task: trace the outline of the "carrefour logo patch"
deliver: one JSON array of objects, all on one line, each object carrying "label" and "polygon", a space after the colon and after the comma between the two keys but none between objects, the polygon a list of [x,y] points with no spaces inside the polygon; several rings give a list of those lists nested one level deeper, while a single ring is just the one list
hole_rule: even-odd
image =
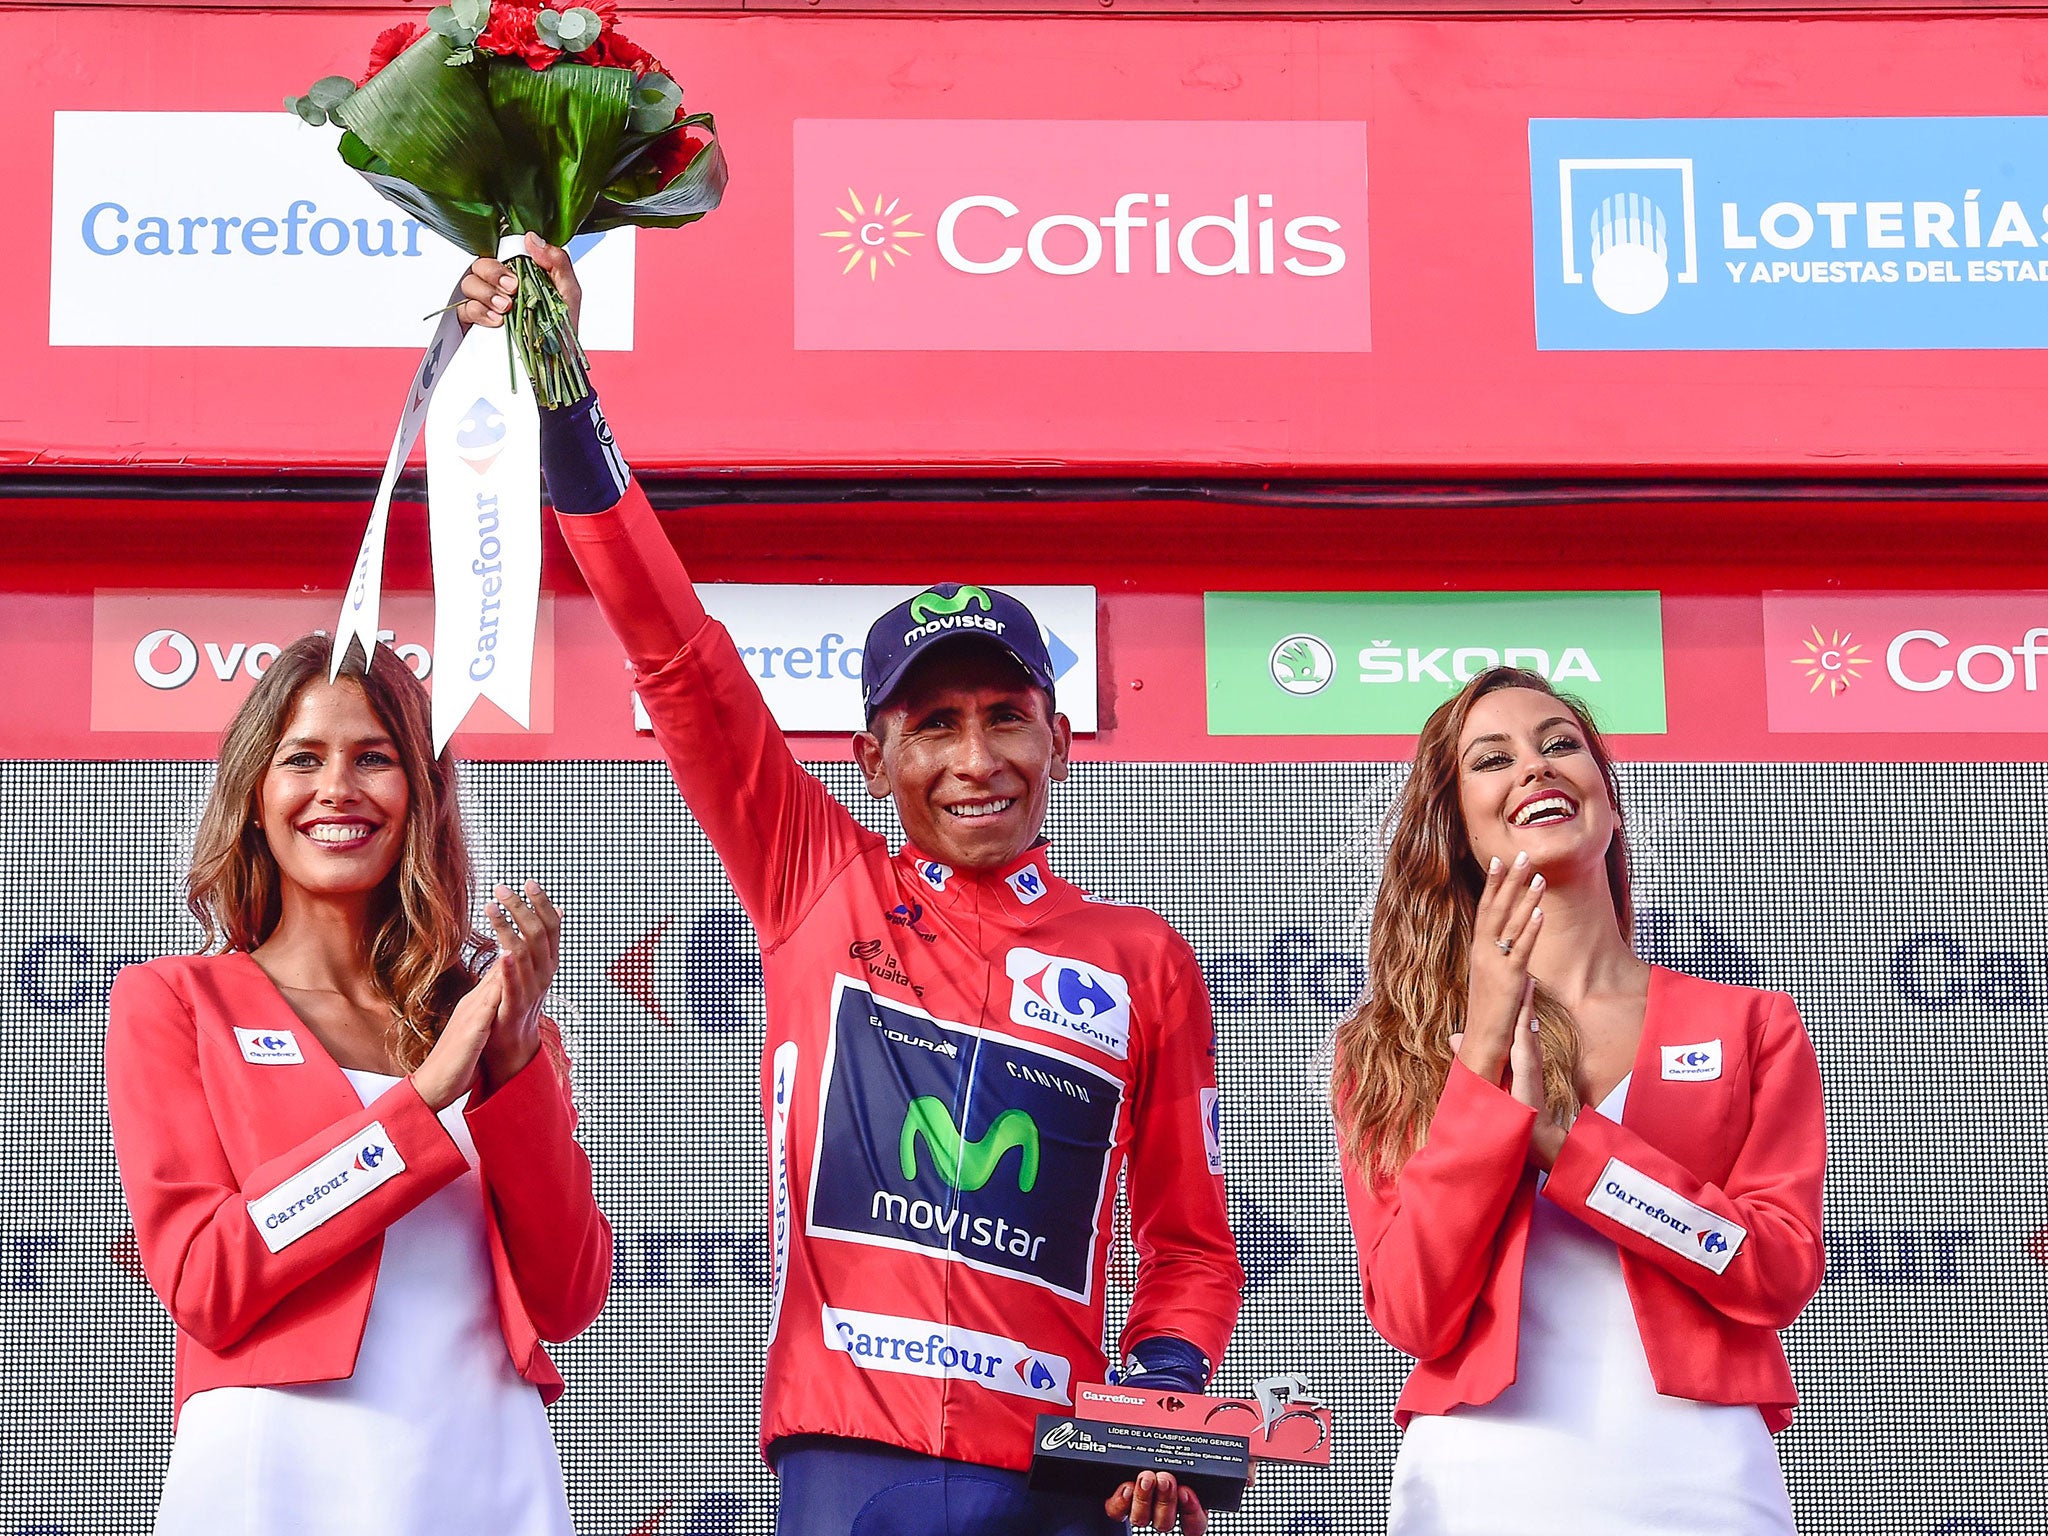
[{"label": "carrefour logo patch", "polygon": [[1065,1405],[1071,1404],[1071,1363],[1062,1356],[1032,1349],[1019,1340],[929,1320],[824,1306],[821,1318],[824,1344],[864,1369],[970,1383],[998,1393]]},{"label": "carrefour logo patch", "polygon": [[268,1192],[247,1202],[248,1213],[269,1252],[277,1253],[405,1170],[405,1162],[379,1121],[371,1124]]},{"label": "carrefour logo patch", "polygon": [[1662,1066],[1661,1077],[1668,1081],[1717,1081],[1722,1075],[1722,1041],[1716,1039],[1695,1044],[1661,1047]]},{"label": "carrefour logo patch", "polygon": [[1128,1060],[1131,1011],[1128,981],[1117,973],[1078,960],[1050,955],[1025,947],[1010,949],[1004,967],[1012,982],[1010,1017],[1014,1023],[1065,1036],[1121,1060]]},{"label": "carrefour logo patch", "polygon": [[247,1029],[236,1027],[234,1033],[244,1060],[252,1064],[265,1065],[284,1065],[303,1064],[304,1058],[293,1032],[287,1029]]}]

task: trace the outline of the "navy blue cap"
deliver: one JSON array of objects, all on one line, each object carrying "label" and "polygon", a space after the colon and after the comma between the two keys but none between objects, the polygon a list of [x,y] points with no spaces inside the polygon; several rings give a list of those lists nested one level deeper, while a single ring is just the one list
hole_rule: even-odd
[{"label": "navy blue cap", "polygon": [[868,631],[864,651],[862,684],[865,715],[870,721],[900,684],[914,663],[936,645],[965,638],[982,639],[1002,648],[1018,662],[1033,684],[1053,693],[1054,675],[1049,653],[1037,621],[1022,601],[996,589],[974,585],[944,583],[928,588],[882,615]]}]

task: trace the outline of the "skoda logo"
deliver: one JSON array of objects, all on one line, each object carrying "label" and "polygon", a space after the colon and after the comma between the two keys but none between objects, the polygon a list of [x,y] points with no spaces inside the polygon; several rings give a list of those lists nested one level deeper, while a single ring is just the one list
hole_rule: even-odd
[{"label": "skoda logo", "polygon": [[1276,644],[1269,656],[1269,670],[1274,683],[1284,691],[1297,696],[1306,696],[1320,692],[1330,681],[1334,673],[1334,656],[1328,645],[1317,636],[1303,633],[1288,636]]}]

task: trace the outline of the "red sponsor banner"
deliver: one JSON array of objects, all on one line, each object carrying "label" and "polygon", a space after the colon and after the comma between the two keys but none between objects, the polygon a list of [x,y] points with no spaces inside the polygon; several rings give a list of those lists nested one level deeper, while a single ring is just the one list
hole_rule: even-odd
[{"label": "red sponsor banner", "polygon": [[2048,733],[2048,591],[1853,594],[1779,591],[1764,594],[1765,674],[1770,727],[1773,732],[1924,734]]},{"label": "red sponsor banner", "polygon": [[957,121],[916,119],[799,120],[795,125],[795,339],[798,350],[1136,352],[1361,352],[1369,350],[1365,124],[1336,122]]},{"label": "red sponsor banner", "polygon": [[[1860,16],[1787,23],[1778,17],[1155,17],[1119,25],[1084,16],[645,16],[645,46],[688,63],[690,100],[716,109],[735,175],[726,205],[691,230],[608,238],[585,256],[595,313],[612,280],[631,287],[597,377],[625,453],[641,469],[913,468],[1472,473],[2041,473],[2048,465],[2048,372],[2029,350],[1739,353],[1537,351],[1529,139],[1531,118],[1788,117],[2038,116],[2048,16]],[[346,209],[291,168],[289,134],[258,130],[244,155],[202,165],[200,147],[241,142],[231,125],[168,114],[245,114],[288,131],[280,95],[324,74],[359,75],[373,27],[360,12],[20,7],[0,14],[0,48],[20,64],[0,106],[16,255],[0,306],[13,364],[0,378],[0,463],[172,470],[380,464],[412,359],[395,341],[362,346],[397,301],[373,299],[385,269],[430,262],[387,208]],[[960,249],[985,262],[1021,245],[1019,264],[999,274],[951,274],[1036,305],[1061,351],[1015,351],[1015,332],[963,351],[958,328],[984,318],[934,288],[935,310],[862,321],[874,336],[924,336],[919,347],[842,350],[858,318],[821,319],[805,292],[916,307],[902,278],[936,277],[937,203],[900,202],[927,230],[913,270],[841,275],[836,198],[909,199],[907,187],[814,160],[799,122],[983,122],[1007,146],[1047,119],[1079,126],[1015,185],[932,185],[929,196],[1000,195],[1018,215],[978,205],[958,220]],[[1171,333],[1140,351],[1080,351],[1063,293],[1114,295],[1103,324],[1148,337],[1166,321],[1146,294],[1340,292],[1371,268],[1371,351],[1317,349],[1362,336],[1347,320],[1307,345],[1281,313],[1273,351],[1184,351]],[[1370,250],[1347,223],[1343,272],[1314,278],[1257,272],[1261,193],[1274,195],[1276,268],[1286,232],[1282,201],[1343,193],[1300,147],[1252,180],[1230,138],[1283,131],[1371,148]],[[268,262],[276,291],[360,320],[361,338],[332,335],[273,303],[238,318],[235,345],[193,346],[168,327],[175,305],[125,306],[120,339],[95,320],[146,277],[149,293],[235,296],[215,268]],[[1181,208],[1235,222],[1237,196],[1251,197],[1252,274],[1180,275]],[[1113,270],[1118,199],[1169,193],[1174,272],[1139,271],[1157,227],[1132,228],[1128,291]],[[1030,229],[1057,214],[1090,221],[1105,245],[1097,266],[1065,276],[1030,265]],[[1192,123],[1191,153],[1231,159],[1227,178],[1163,160],[1109,166],[1157,124]],[[136,113],[123,156],[68,115],[106,112]],[[1049,263],[1075,263],[1088,247],[1078,222],[1044,230]],[[1190,248],[1209,264],[1235,253],[1235,234],[1208,225]],[[444,250],[416,286],[445,293],[461,262]],[[1261,322],[1209,316],[1234,348]],[[332,161],[331,134],[305,129],[305,152]],[[130,171],[146,151],[162,169],[138,187]]]},{"label": "red sponsor banner", "polygon": [[[1616,737],[1619,756],[1636,761],[2000,761],[2038,758],[2036,731],[2048,725],[2028,684],[2030,660],[2048,658],[2048,638],[2032,622],[2048,600],[2039,594],[1666,593],[1661,601],[1668,723],[1664,734]],[[0,712],[0,758],[201,759],[215,754],[219,730],[278,644],[333,619],[332,594],[152,594],[10,593],[0,597],[0,668],[10,680],[9,708]],[[1410,736],[1210,736],[1205,729],[1204,608],[1200,592],[1102,592],[1100,602],[1099,734],[1075,741],[1077,758],[1143,761],[1400,761],[1413,751]],[[456,737],[459,756],[491,760],[642,759],[659,755],[650,736],[634,731],[630,680],[617,644],[588,595],[567,589],[544,597],[537,730],[466,729]],[[424,594],[387,593],[394,640],[417,668],[432,630]],[[1831,669],[1837,634],[1852,662],[1847,689],[1814,691],[1805,658]],[[848,735],[790,735],[791,748],[806,761],[849,757]],[[1895,641],[1900,669],[1925,692],[1878,680]],[[1889,700],[1867,728],[1848,724],[1868,700]],[[1491,576],[1519,591],[1531,573],[1503,567]]]},{"label": "red sponsor banner", "polygon": [[[92,598],[89,729],[95,733],[219,733],[282,647],[308,632],[329,630],[340,605],[340,594],[224,594],[99,591]],[[424,594],[387,594],[382,607],[385,639],[432,691],[434,684],[432,597]],[[533,731],[544,737],[554,730],[554,678],[553,597],[543,594],[537,624],[531,712]],[[489,701],[480,701],[469,716],[463,734],[523,734],[522,728]]]}]

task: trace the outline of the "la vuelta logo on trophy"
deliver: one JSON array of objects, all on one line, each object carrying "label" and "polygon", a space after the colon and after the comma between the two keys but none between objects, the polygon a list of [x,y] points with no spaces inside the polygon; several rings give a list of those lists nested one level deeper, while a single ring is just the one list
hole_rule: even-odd
[{"label": "la vuelta logo on trophy", "polygon": [[375,645],[389,497],[416,438],[425,432],[436,607],[434,652],[445,661],[433,697],[435,747],[442,748],[475,701],[489,699],[522,725],[528,725],[540,580],[539,408],[563,409],[589,397],[586,362],[566,304],[525,250],[525,231],[557,246],[624,225],[678,227],[702,217],[721,201],[728,173],[709,114],[684,114],[681,89],[652,56],[619,34],[610,8],[495,0],[457,0],[430,11],[427,27],[402,23],[377,37],[363,81],[325,77],[285,106],[308,123],[341,125],[340,156],[386,197],[474,256],[497,254],[520,278],[502,340],[483,326],[464,336],[452,300],[413,378],[336,629],[333,670],[337,676],[351,641]]}]

